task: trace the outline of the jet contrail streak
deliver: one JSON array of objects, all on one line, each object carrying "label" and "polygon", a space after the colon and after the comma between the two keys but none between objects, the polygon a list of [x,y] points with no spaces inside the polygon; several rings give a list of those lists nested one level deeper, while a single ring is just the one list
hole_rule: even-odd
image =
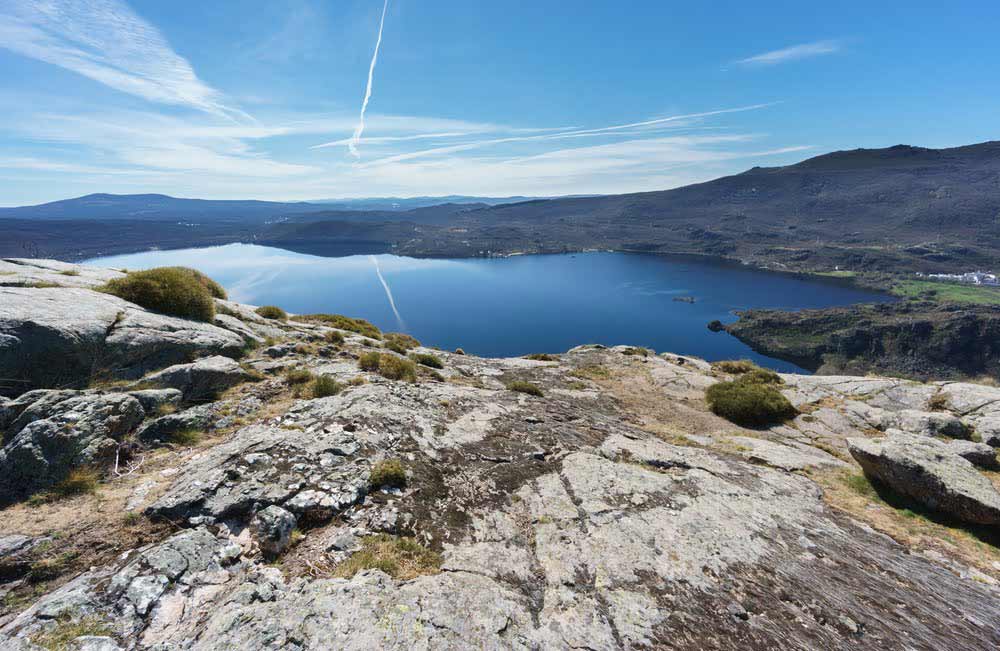
[{"label": "jet contrail streak", "polygon": [[365,128],[365,113],[372,94],[373,76],[382,39],[382,35],[388,0],[384,0],[384,3],[377,40],[370,66],[367,83],[366,91],[360,113],[359,121],[356,127],[351,140],[347,145],[352,155],[357,159],[360,155],[357,148]]},{"label": "jet contrail streak", "polygon": [[375,268],[376,274],[384,289],[391,308],[397,320],[400,330],[404,330],[405,326],[404,322],[397,308],[389,286],[382,274],[380,268],[377,258],[374,256],[369,256]]}]

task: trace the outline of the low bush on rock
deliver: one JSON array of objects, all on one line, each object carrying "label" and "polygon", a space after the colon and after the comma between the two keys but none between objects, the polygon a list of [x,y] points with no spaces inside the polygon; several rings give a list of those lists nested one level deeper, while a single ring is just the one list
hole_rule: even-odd
[{"label": "low bush on rock", "polygon": [[193,270],[181,267],[163,267],[142,271],[132,272],[121,278],[113,279],[98,289],[155,312],[195,320],[211,322],[216,314],[213,295],[205,281],[214,282]]},{"label": "low bush on rock", "polygon": [[542,397],[544,392],[535,384],[525,381],[514,381],[507,384],[506,387],[510,391],[522,393],[538,397]]},{"label": "low bush on rock", "polygon": [[409,580],[422,575],[435,574],[440,570],[442,559],[439,554],[425,547],[412,538],[392,536],[385,534],[362,538],[361,548],[335,569],[335,576],[349,578],[361,571],[369,569],[379,569],[397,580]]},{"label": "low bush on rock", "polygon": [[345,342],[345,338],[340,332],[336,331],[329,331],[324,335],[324,339],[327,343],[335,345],[341,345]]},{"label": "low bush on rock", "polygon": [[399,380],[416,381],[416,367],[413,361],[391,354],[372,351],[362,355],[359,359],[359,368],[366,371],[378,373],[388,379]]},{"label": "low bush on rock", "polygon": [[706,399],[712,412],[736,424],[749,427],[760,427],[780,423],[795,417],[798,412],[776,387],[781,383],[780,376],[763,370],[759,373],[754,371],[732,381],[717,383],[706,390]]},{"label": "low bush on rock", "polygon": [[557,357],[553,355],[545,353],[534,353],[523,356],[526,359],[537,361],[545,361],[547,362],[558,361]]},{"label": "low bush on rock", "polygon": [[606,367],[598,365],[590,365],[577,368],[570,371],[569,375],[585,379],[596,380],[604,380],[612,378],[611,370]]},{"label": "low bush on rock", "polygon": [[308,369],[291,369],[285,373],[285,379],[288,384],[297,385],[306,384],[314,379],[314,375]]},{"label": "low bush on rock", "polygon": [[418,364],[435,369],[442,369],[444,366],[441,360],[437,356],[430,354],[423,353],[419,354],[414,354],[410,357]]},{"label": "low bush on rock", "polygon": [[369,486],[373,488],[389,487],[392,488],[404,488],[407,480],[405,471],[400,461],[395,459],[379,461],[372,467],[369,477]]},{"label": "low bush on rock", "polygon": [[190,428],[183,428],[172,433],[168,437],[170,442],[181,447],[190,447],[195,445],[201,441],[203,436],[201,431],[197,429],[188,427]]},{"label": "low bush on rock", "polygon": [[738,375],[752,371],[759,368],[756,364],[749,360],[725,360],[712,363],[712,368],[720,372],[734,375]]},{"label": "low bush on rock", "polygon": [[410,350],[420,346],[420,342],[412,336],[401,333],[389,333],[383,336],[384,347],[404,356]]},{"label": "low bush on rock", "polygon": [[[44,629],[31,637],[31,642],[38,647],[52,651],[62,651],[68,649],[84,648],[74,642],[81,637],[107,637],[111,635],[113,630],[109,624],[95,617],[87,617],[76,621],[66,618],[58,620],[53,626]],[[98,648],[96,646],[87,648]]]},{"label": "low bush on rock", "polygon": [[340,393],[345,386],[330,377],[321,375],[316,378],[313,383],[311,392],[313,398],[322,398],[332,396]]},{"label": "low bush on rock", "polygon": [[256,314],[266,319],[285,321],[288,317],[287,313],[282,308],[275,306],[269,305],[258,307],[255,311]]},{"label": "low bush on rock", "polygon": [[335,314],[311,314],[295,317],[300,321],[319,323],[328,326],[357,333],[361,335],[375,339],[381,339],[382,335],[380,330],[368,321]]}]

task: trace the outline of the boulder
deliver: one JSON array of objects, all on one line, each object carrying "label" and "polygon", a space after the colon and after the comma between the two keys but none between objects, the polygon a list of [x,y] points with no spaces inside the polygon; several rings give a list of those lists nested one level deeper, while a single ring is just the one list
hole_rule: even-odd
[{"label": "boulder", "polygon": [[242,337],[214,325],[153,313],[114,296],[82,288],[46,288],[0,287],[0,379],[0,395],[15,396],[35,388],[66,387],[81,387],[97,377],[135,379],[153,370],[188,360],[196,354],[239,354],[244,345]]},{"label": "boulder", "polygon": [[269,556],[277,556],[286,550],[290,543],[291,534],[296,525],[295,516],[279,506],[272,505],[258,512],[252,521],[251,526],[255,540],[263,553]]},{"label": "boulder", "polygon": [[117,278],[123,277],[125,274],[117,270],[69,263],[56,260],[7,258],[0,260],[0,286],[9,286],[22,287],[40,284],[51,284],[67,287],[95,287]]},{"label": "boulder", "polygon": [[878,439],[853,438],[848,440],[849,451],[867,475],[927,507],[968,523],[990,525],[1000,524],[1000,494],[989,480],[977,470],[971,462],[959,455],[946,443],[933,438],[905,433],[897,430],[891,430],[886,437]]},{"label": "boulder", "polygon": [[234,359],[222,356],[213,356],[200,359],[192,363],[174,365],[145,377],[141,381],[141,385],[148,385],[173,388],[182,392],[184,402],[193,402],[212,399],[226,389],[246,381],[248,375]]},{"label": "boulder", "polygon": [[978,467],[991,470],[997,469],[1000,465],[997,459],[998,450],[985,443],[978,443],[970,441],[960,440],[947,441],[949,448],[957,454]]},{"label": "boulder", "polygon": [[995,448],[1000,447],[1000,417],[994,416],[979,418],[974,423],[974,431],[980,438],[982,442]]},{"label": "boulder", "polygon": [[895,426],[903,431],[924,436],[942,436],[959,439],[966,439],[970,436],[969,428],[957,417],[950,413],[944,412],[933,412],[905,409],[894,415]]},{"label": "boulder", "polygon": [[193,407],[183,411],[164,415],[144,423],[136,433],[136,437],[146,443],[169,441],[176,433],[188,430],[204,431],[214,423],[216,416],[214,405],[208,404]]},{"label": "boulder", "polygon": [[147,415],[154,415],[166,409],[171,409],[179,407],[182,401],[183,393],[177,389],[170,388],[166,389],[153,389],[133,391],[127,393],[137,399],[141,404]]},{"label": "boulder", "polygon": [[119,442],[142,422],[145,413],[138,399],[126,394],[95,394],[66,391],[38,391],[26,397],[35,398],[25,405],[3,432],[4,445],[0,453],[0,505],[7,504],[60,481],[74,468],[113,459]]}]

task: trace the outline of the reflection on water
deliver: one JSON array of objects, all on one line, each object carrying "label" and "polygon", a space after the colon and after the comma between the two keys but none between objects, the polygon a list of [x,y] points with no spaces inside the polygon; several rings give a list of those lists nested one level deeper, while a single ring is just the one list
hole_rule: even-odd
[{"label": "reflection on water", "polygon": [[[797,309],[886,300],[884,296],[837,283],[762,272],[734,265],[648,255],[604,253],[510,257],[503,259],[418,259],[387,255],[326,258],[252,245],[236,244],[210,248],[146,252],[91,260],[92,264],[136,269],[177,264],[197,268],[225,285],[233,300],[254,304],[273,304],[295,313],[331,312],[366,318],[385,330],[405,330],[428,345],[449,349],[460,347],[471,353],[492,356],[518,355],[533,352],[559,352],[581,343],[628,344],[702,357],[711,360],[748,357],[776,369],[794,370],[795,366],[760,356],[725,333],[710,333],[705,326],[710,320],[733,321],[732,311],[751,307]],[[675,300],[680,297],[694,297],[694,304]]]}]

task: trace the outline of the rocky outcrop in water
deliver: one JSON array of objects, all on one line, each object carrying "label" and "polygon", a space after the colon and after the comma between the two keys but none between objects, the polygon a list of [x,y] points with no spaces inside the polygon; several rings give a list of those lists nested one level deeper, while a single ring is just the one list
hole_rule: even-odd
[{"label": "rocky outcrop in water", "polygon": [[[241,361],[241,385],[215,387],[211,400],[185,409],[186,380],[172,389],[136,389],[130,381],[98,391],[39,391],[0,404],[5,434],[4,455],[31,422],[70,423],[84,433],[98,404],[134,405],[132,420],[71,439],[129,445],[132,463],[119,475],[106,472],[97,492],[40,504],[7,506],[0,554],[0,648],[38,650],[60,637],[108,649],[753,649],[995,649],[1000,642],[1000,553],[981,529],[962,530],[904,514],[896,499],[987,524],[1000,497],[995,478],[967,459],[989,460],[985,435],[1000,418],[1000,389],[965,383],[923,383],[876,377],[782,375],[781,391],[799,412],[792,421],[766,429],[743,429],[709,412],[704,389],[730,377],[702,360],[626,347],[583,346],[544,360],[486,359],[418,347],[415,352],[436,356],[442,369],[419,368],[412,383],[358,368],[361,353],[393,354],[370,339],[343,330],[344,344],[325,326],[295,321],[260,323],[247,316],[233,318],[255,335],[278,330],[282,355],[251,349]],[[321,392],[308,378],[332,379]],[[861,470],[881,482],[872,489]]]}]

